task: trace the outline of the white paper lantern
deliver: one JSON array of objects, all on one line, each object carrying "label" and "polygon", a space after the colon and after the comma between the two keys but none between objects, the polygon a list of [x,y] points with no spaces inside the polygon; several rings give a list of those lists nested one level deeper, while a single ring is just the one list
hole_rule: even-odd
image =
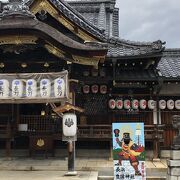
[{"label": "white paper lantern", "polygon": [[118,109],[122,109],[123,107],[123,101],[121,100],[116,100],[116,108]]},{"label": "white paper lantern", "polygon": [[107,92],[107,86],[105,85],[101,85],[100,88],[100,93],[102,94],[106,94]]},{"label": "white paper lantern", "polygon": [[36,97],[37,93],[37,84],[36,80],[32,79],[30,79],[26,81],[26,95],[28,98],[32,98]]},{"label": "white paper lantern", "polygon": [[66,113],[68,114],[63,115],[63,122],[62,120],[63,124],[63,132],[64,136],[75,136],[77,132],[77,117],[76,115],[71,113]]},{"label": "white paper lantern", "polygon": [[110,109],[115,109],[116,105],[116,103],[114,99],[110,99],[108,103]]},{"label": "white paper lantern", "polygon": [[180,110],[180,100],[176,100],[175,103],[175,108],[179,110]]},{"label": "white paper lantern", "polygon": [[131,108],[131,104],[130,100],[125,100],[124,103],[124,108],[126,109],[130,109]]},{"label": "white paper lantern", "polygon": [[16,79],[12,81],[12,97],[17,98],[19,98],[23,96],[23,81],[18,79]]},{"label": "white paper lantern", "polygon": [[159,108],[163,110],[164,109],[166,108],[166,101],[164,100],[160,100],[159,103]]},{"label": "white paper lantern", "polygon": [[9,96],[9,81],[5,79],[1,79],[3,80],[0,80],[0,98],[8,98]]},{"label": "white paper lantern", "polygon": [[141,100],[140,101],[140,108],[142,109],[146,109],[147,105],[147,101],[143,99]]},{"label": "white paper lantern", "polygon": [[135,99],[135,100],[132,101],[132,108],[136,110],[137,108],[138,110],[139,105],[139,101]]},{"label": "white paper lantern", "polygon": [[154,108],[155,110],[156,105],[156,101],[152,100],[149,100],[148,103],[148,108],[153,110]]},{"label": "white paper lantern", "polygon": [[44,98],[49,98],[51,94],[51,83],[49,79],[42,79],[40,82],[40,96]]},{"label": "white paper lantern", "polygon": [[167,103],[167,108],[171,110],[174,109],[174,101],[172,100],[168,100]]},{"label": "white paper lantern", "polygon": [[66,97],[65,96],[65,83],[64,79],[60,78],[58,78],[54,80],[54,93],[55,97],[62,98]]}]

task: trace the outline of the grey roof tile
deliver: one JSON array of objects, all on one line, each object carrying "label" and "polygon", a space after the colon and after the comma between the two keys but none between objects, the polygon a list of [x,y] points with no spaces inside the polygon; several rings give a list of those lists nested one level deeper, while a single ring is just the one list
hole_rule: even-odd
[{"label": "grey roof tile", "polygon": [[169,78],[180,78],[180,49],[168,49],[163,52],[163,56],[160,61],[157,67],[157,69],[161,72],[162,76]]}]

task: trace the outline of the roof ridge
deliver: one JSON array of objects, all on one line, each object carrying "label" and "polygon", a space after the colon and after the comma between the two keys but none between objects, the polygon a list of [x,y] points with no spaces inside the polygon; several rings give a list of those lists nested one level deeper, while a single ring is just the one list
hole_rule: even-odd
[{"label": "roof ridge", "polygon": [[156,49],[156,50],[160,49],[163,50],[164,48],[164,46],[162,46],[166,43],[161,41],[162,40],[158,40],[153,42],[144,42],[132,41],[123,39],[116,37],[112,37],[108,39],[108,41],[110,44],[119,45],[123,45],[129,47],[135,46],[136,48],[136,46],[139,47],[152,47],[152,49]]}]

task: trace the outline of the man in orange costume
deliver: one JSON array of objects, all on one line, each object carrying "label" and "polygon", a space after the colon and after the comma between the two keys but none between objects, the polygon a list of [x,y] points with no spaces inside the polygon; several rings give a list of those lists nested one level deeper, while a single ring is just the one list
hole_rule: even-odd
[{"label": "man in orange costume", "polygon": [[141,175],[141,174],[138,168],[139,160],[138,162],[137,156],[138,156],[144,151],[144,147],[138,145],[134,143],[133,142],[130,137],[130,133],[126,133],[128,132],[124,133],[123,132],[123,137],[121,141],[120,141],[118,137],[116,137],[116,141],[118,144],[122,149],[122,151],[118,154],[119,156],[119,165],[122,165],[122,160],[129,160],[131,164],[135,171],[135,175]]}]

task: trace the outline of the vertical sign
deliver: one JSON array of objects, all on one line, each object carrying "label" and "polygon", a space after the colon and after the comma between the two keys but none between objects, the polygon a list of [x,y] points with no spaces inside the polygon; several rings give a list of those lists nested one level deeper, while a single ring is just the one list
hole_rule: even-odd
[{"label": "vertical sign", "polygon": [[141,180],[145,180],[146,178],[145,165],[145,153],[144,132],[144,124],[142,123],[113,123],[112,127],[112,131],[113,139],[112,137],[113,143],[113,149],[114,169],[114,180],[120,180],[124,179],[126,180],[130,179]]}]

